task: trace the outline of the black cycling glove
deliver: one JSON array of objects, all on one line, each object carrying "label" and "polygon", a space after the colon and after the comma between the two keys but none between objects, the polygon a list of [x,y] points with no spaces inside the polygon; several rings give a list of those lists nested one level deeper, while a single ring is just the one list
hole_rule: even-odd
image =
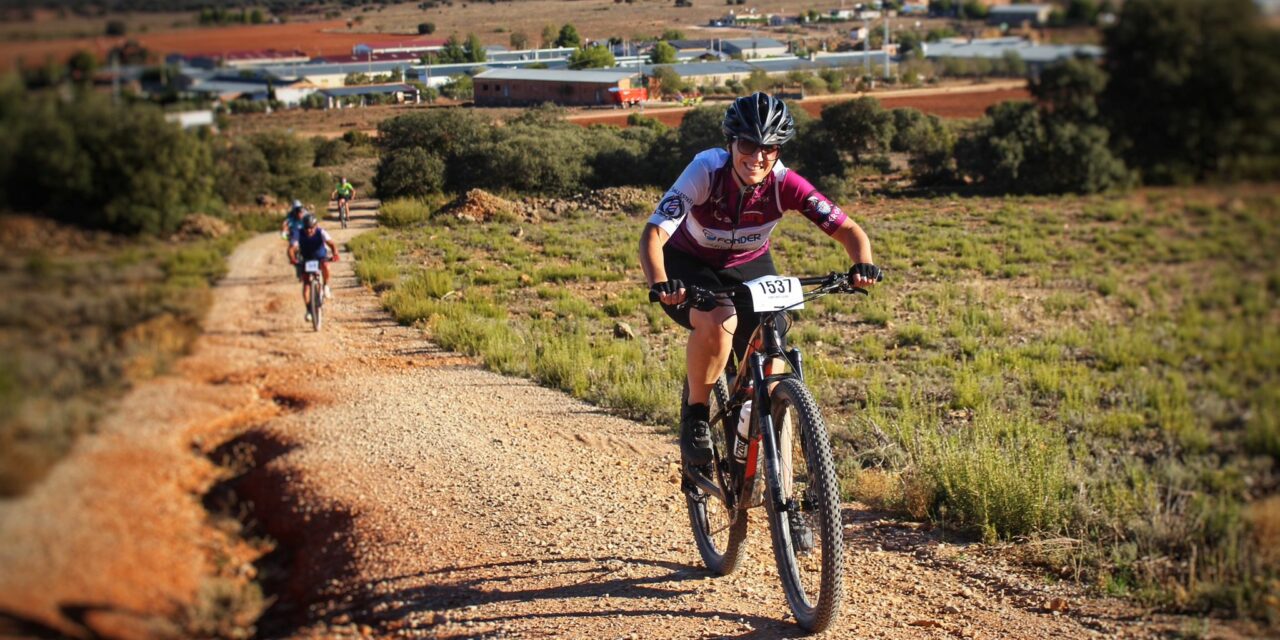
[{"label": "black cycling glove", "polygon": [[663,280],[663,282],[653,283],[652,287],[649,287],[649,301],[658,301],[658,296],[664,296],[664,294],[675,293],[685,288],[685,283],[680,282],[680,280]]},{"label": "black cycling glove", "polygon": [[848,273],[850,281],[857,277],[878,282],[883,280],[883,274],[880,268],[873,264],[867,263],[858,263],[851,267]]}]

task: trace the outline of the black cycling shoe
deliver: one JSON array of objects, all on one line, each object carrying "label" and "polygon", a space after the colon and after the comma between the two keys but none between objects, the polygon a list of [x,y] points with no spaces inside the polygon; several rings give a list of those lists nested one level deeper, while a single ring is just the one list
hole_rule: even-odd
[{"label": "black cycling shoe", "polygon": [[681,422],[680,445],[682,459],[685,464],[692,467],[702,467],[709,464],[712,459],[712,444],[709,425],[707,421],[708,405],[691,405],[687,407]]}]

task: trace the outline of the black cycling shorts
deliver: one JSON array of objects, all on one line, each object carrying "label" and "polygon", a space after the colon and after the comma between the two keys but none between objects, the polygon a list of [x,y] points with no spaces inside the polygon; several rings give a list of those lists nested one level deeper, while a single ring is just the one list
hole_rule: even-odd
[{"label": "black cycling shorts", "polygon": [[[719,288],[737,285],[767,275],[778,275],[769,251],[748,262],[731,268],[718,269],[701,261],[696,257],[674,248],[668,243],[663,249],[666,273],[669,280],[679,280],[687,285],[692,284],[707,288]],[[733,345],[736,357],[741,357],[752,334],[759,323],[759,316],[754,313],[750,301],[742,296],[735,296],[734,303],[738,324],[734,334]],[[674,306],[663,304],[664,312],[680,325],[692,331],[689,306],[678,309]]]}]

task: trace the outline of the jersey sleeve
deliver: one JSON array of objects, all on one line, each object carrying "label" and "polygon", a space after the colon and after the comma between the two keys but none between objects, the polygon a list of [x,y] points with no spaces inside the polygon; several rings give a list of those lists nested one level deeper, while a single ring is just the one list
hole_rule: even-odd
[{"label": "jersey sleeve", "polygon": [[805,179],[794,171],[788,171],[784,177],[780,191],[781,204],[785,210],[795,210],[799,212],[829,235],[833,234],[848,217],[839,206],[822,194]]},{"label": "jersey sleeve", "polygon": [[669,234],[673,234],[693,206],[706,202],[710,194],[712,177],[715,171],[723,162],[724,150],[712,149],[698,154],[677,179],[671,188],[666,192],[647,222],[658,226]]}]

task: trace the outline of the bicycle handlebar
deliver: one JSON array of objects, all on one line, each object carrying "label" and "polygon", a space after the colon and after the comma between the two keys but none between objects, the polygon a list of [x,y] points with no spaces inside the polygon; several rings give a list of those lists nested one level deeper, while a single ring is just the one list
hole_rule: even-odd
[{"label": "bicycle handlebar", "polygon": [[[840,292],[855,293],[870,295],[866,289],[848,286],[848,274],[832,272],[824,276],[807,276],[798,278],[802,286],[820,285],[819,289],[829,288],[822,293]],[[695,302],[711,299],[718,295],[733,293],[742,289],[744,285],[734,285],[725,287],[709,288],[689,284],[684,287],[686,291],[686,300],[677,306],[688,306],[692,304],[696,307]],[[658,294],[651,290],[648,297],[650,303],[657,302],[661,299]]]}]

